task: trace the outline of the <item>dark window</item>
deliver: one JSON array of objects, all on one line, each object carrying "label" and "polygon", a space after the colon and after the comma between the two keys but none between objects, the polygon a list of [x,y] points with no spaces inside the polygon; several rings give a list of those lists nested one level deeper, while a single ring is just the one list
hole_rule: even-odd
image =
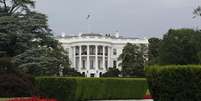
[{"label": "dark window", "polygon": [[115,49],[113,49],[113,55],[117,55],[117,50]]},{"label": "dark window", "polygon": [[102,77],[102,72],[101,73],[100,71],[99,76]]},{"label": "dark window", "polygon": [[95,74],[91,73],[93,74],[90,74],[90,77],[95,77]]},{"label": "dark window", "polygon": [[85,69],[86,68],[85,65],[86,64],[84,59],[82,62],[82,68]]},{"label": "dark window", "polygon": [[102,46],[98,46],[98,55],[103,55],[103,47]]},{"label": "dark window", "polygon": [[113,61],[113,68],[116,68],[117,64],[117,62],[115,61]]},{"label": "dark window", "polygon": [[94,69],[94,60],[92,58],[90,61],[90,69]]},{"label": "dark window", "polygon": [[89,47],[90,53],[90,55],[95,55],[95,46],[91,46]]},{"label": "dark window", "polygon": [[107,70],[108,66],[108,62],[109,61],[105,60],[105,67]]},{"label": "dark window", "polygon": [[81,50],[82,48],[82,55],[87,55],[87,46],[82,46]]},{"label": "dark window", "polygon": [[85,76],[85,72],[82,72],[82,75]]},{"label": "dark window", "polygon": [[78,55],[79,55],[79,47],[77,45],[75,49],[75,54]]},{"label": "dark window", "polygon": [[105,50],[105,56],[108,56],[108,47],[106,45]]},{"label": "dark window", "polygon": [[75,66],[78,70],[79,64],[79,58],[76,58],[76,62]]}]

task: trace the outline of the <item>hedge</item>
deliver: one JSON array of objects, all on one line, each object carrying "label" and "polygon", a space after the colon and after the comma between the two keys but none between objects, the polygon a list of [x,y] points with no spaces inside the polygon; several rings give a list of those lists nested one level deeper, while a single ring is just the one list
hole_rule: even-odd
[{"label": "hedge", "polygon": [[169,65],[167,66],[155,66],[147,67],[145,71],[146,71],[147,80],[148,82],[150,91],[154,99],[154,101],[200,101],[201,97],[201,65]]},{"label": "hedge", "polygon": [[36,78],[37,84],[39,88],[45,97],[54,98],[58,99],[60,101],[77,101],[94,100],[113,99],[142,99],[147,89],[147,83],[145,79],[141,78],[73,78],[65,77],[61,78],[57,77],[38,77],[40,78]]}]

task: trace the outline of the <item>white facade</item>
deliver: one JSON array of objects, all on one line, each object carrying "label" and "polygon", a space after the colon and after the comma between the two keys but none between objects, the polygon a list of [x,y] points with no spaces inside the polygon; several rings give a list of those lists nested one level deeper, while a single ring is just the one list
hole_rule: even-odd
[{"label": "white facade", "polygon": [[69,58],[71,62],[71,68],[75,69],[79,72],[83,74],[87,77],[98,77],[107,71],[108,68],[117,68],[121,71],[121,66],[117,65],[121,62],[117,60],[119,56],[122,52],[123,47],[128,43],[139,44],[144,44],[148,46],[148,40],[146,39],[130,38],[120,37],[118,33],[112,34],[108,34],[102,35],[104,34],[87,33],[83,34],[82,33],[77,36],[66,36],[62,35],[58,40],[62,43],[63,47],[67,50],[69,54]]}]

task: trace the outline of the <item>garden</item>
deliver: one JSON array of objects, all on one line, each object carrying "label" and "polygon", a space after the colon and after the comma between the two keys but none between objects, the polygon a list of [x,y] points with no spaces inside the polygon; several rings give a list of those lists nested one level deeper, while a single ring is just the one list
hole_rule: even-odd
[{"label": "garden", "polygon": [[39,77],[35,78],[35,84],[40,91],[40,93],[37,93],[37,96],[43,96],[41,97],[33,97],[27,96],[26,98],[4,99],[0,99],[5,101],[85,101],[89,100],[122,99],[143,99],[148,97],[144,95],[151,95],[149,94],[145,94],[150,92],[154,101],[199,101],[201,96],[201,86],[200,88],[201,82],[201,65],[166,65],[162,66],[156,65],[154,66],[146,67],[145,71],[147,79],[143,78],[93,78],[71,77]]},{"label": "garden", "polygon": [[[55,38],[54,33],[49,27],[48,23],[48,19],[46,15],[35,10],[34,9],[36,0],[0,0],[0,101],[77,101],[118,99],[137,99],[152,98],[156,101],[200,101],[201,95],[201,31],[193,29],[171,29],[164,35],[162,39],[156,38],[149,38],[149,46],[127,43],[123,49],[121,54],[118,59],[122,68],[121,70],[112,67],[100,78],[84,78],[83,75],[74,69],[70,68],[71,63],[68,56],[68,52],[63,48],[61,43]],[[201,7],[194,10],[194,14],[200,16],[201,14]],[[189,64],[196,64],[194,65],[187,65]]]}]

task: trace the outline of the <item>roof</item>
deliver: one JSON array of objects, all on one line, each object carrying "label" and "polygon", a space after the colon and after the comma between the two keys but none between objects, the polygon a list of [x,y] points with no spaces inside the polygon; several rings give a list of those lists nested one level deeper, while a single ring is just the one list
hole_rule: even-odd
[{"label": "roof", "polygon": [[80,37],[105,37],[113,39],[140,39],[135,37],[130,37],[122,36],[116,37],[114,33],[110,34],[106,34],[96,33],[80,33],[79,35],[69,36],[65,35],[67,36],[63,36],[59,35],[55,37],[60,38],[67,38]]},{"label": "roof", "polygon": [[100,36],[98,37],[104,36],[102,34],[94,33],[86,33],[79,35],[83,37],[86,36]]}]

